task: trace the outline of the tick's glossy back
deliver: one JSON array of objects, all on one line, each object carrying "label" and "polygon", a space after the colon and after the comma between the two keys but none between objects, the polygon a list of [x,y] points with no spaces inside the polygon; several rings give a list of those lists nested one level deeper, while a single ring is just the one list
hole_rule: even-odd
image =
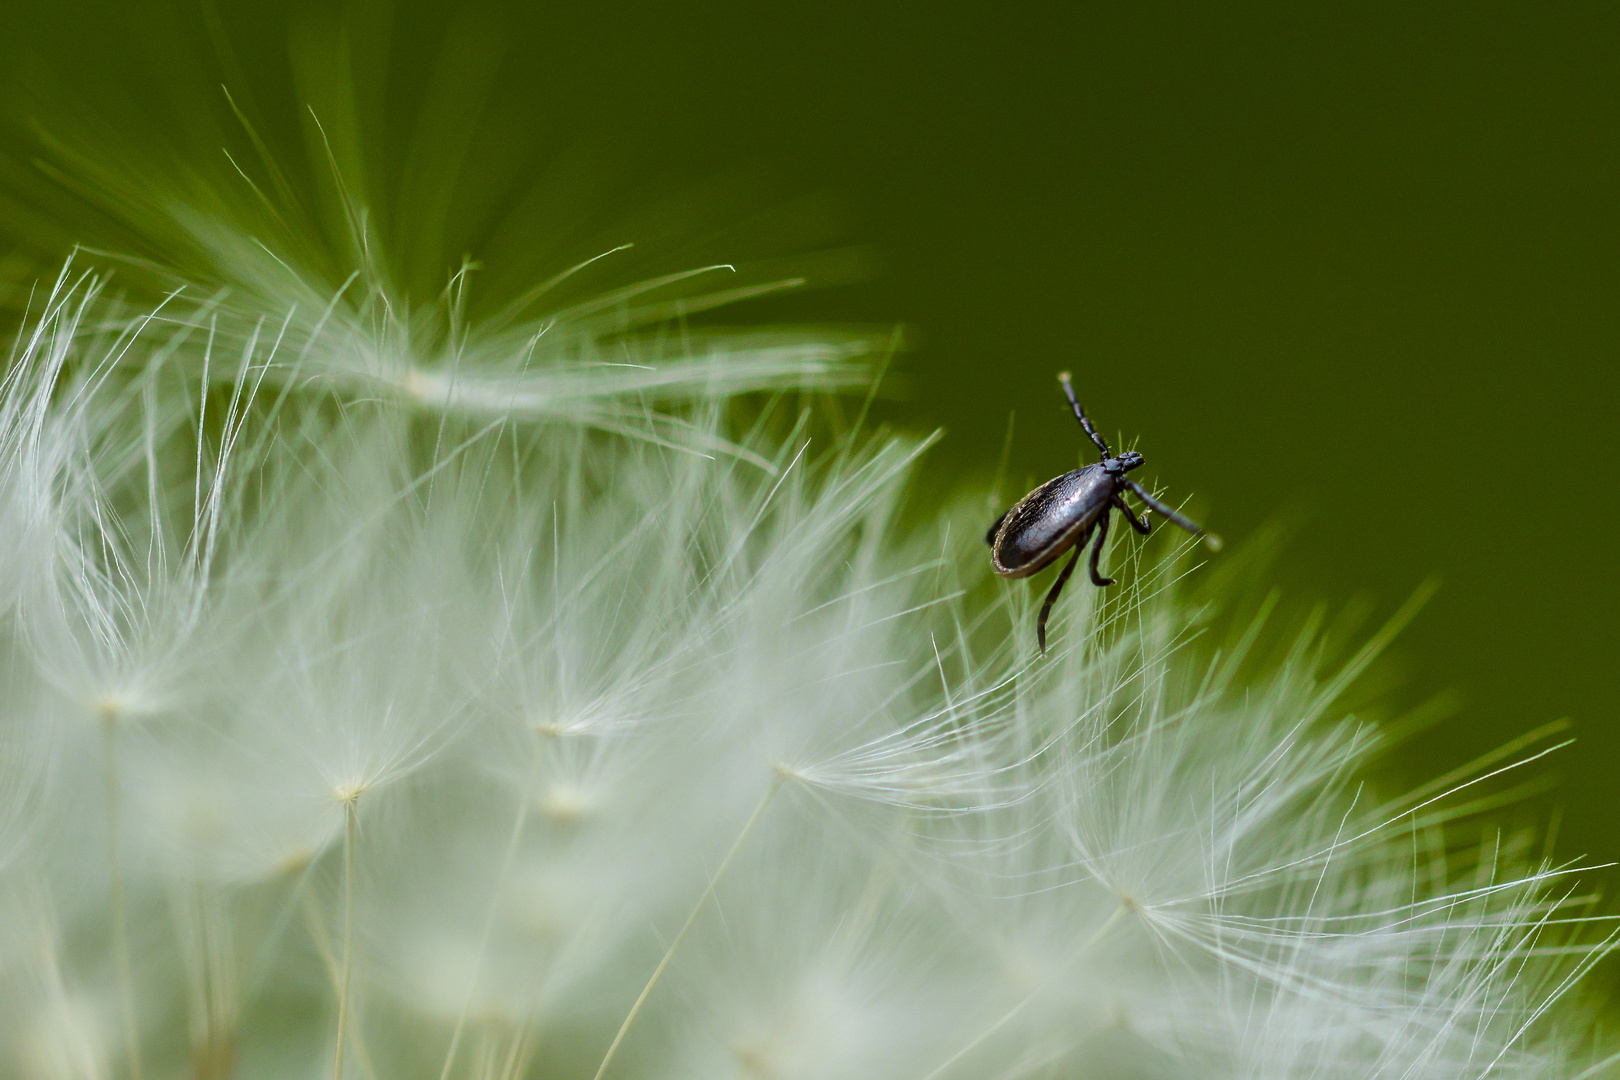
[{"label": "tick's glossy back", "polygon": [[995,533],[992,546],[992,564],[997,573],[1008,578],[1020,578],[1034,574],[1048,565],[1087,535],[1099,516],[1105,512],[1116,489],[1115,479],[1099,465],[1090,465],[1054,478],[1034,490],[1010,510]]}]

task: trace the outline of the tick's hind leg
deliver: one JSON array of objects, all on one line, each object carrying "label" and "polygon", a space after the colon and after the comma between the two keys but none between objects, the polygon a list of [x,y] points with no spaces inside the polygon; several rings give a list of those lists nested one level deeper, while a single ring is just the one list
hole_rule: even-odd
[{"label": "tick's hind leg", "polygon": [[1044,656],[1046,649],[1046,626],[1051,609],[1077,564],[1084,544],[1084,538],[1074,546],[1074,553],[1059,574],[1044,601],[1037,620],[1037,633],[1040,651]]},{"label": "tick's hind leg", "polygon": [[989,545],[994,545],[996,535],[1003,523],[1011,512],[1011,508],[1001,515],[989,529],[985,537],[985,542]]},{"label": "tick's hind leg", "polygon": [[1100,587],[1112,585],[1116,583],[1115,579],[1101,577],[1099,566],[1099,561],[1108,533],[1109,514],[1105,511],[1098,520],[1095,540],[1092,547],[1089,566],[1091,580],[1093,584]]},{"label": "tick's hind leg", "polygon": [[1139,521],[1121,496],[1115,495],[1111,500],[1112,505],[1122,513],[1132,528],[1143,535],[1149,535],[1151,527],[1149,519],[1150,510],[1144,511]]}]

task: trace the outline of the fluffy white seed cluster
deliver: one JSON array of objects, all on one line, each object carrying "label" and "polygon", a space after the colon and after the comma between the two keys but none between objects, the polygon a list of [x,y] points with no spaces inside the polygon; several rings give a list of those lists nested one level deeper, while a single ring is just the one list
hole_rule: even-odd
[{"label": "fluffy white seed cluster", "polygon": [[1585,1075],[1581,1030],[1553,1007],[1604,951],[1565,875],[1514,840],[1454,843],[1474,777],[1452,777],[1406,799],[1376,803],[1355,778],[1377,738],[1336,703],[1383,639],[1328,671],[1310,627],[1277,663],[1256,660],[1263,619],[1220,650],[1195,642],[1206,616],[1180,597],[1177,559],[1139,560],[1116,596],[1071,588],[1045,661],[1034,655],[1025,587],[986,583],[977,511],[909,532],[896,519],[921,442],[835,431],[812,392],[861,384],[868,343],[816,334],[662,334],[660,305],[626,315],[637,289],[565,313],[413,339],[409,323],[345,299],[260,313],[212,296],[129,316],[87,277],[66,274],[41,299],[11,354],[0,399],[0,1044],[0,1073],[22,1077],[814,1078],[1541,1077]]}]

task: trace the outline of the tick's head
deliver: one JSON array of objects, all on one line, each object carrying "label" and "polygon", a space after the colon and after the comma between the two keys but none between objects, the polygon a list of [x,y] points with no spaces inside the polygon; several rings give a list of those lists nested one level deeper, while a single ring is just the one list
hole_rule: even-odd
[{"label": "tick's head", "polygon": [[1104,467],[1111,473],[1122,474],[1144,465],[1144,457],[1137,451],[1128,451],[1103,461]]}]

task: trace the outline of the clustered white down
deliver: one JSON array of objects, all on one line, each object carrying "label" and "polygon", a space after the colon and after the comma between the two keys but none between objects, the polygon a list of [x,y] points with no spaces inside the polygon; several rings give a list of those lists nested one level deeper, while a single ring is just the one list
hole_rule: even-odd
[{"label": "clustered white down", "polygon": [[1446,840],[1464,793],[1375,802],[1355,777],[1377,738],[1335,703],[1379,643],[1325,672],[1312,634],[1257,674],[1261,622],[1218,649],[1197,639],[1206,616],[1182,597],[1185,562],[1118,539],[1109,559],[1129,580],[1111,595],[1073,587],[1057,612],[1051,656],[1035,655],[1028,584],[986,582],[981,498],[918,527],[897,520],[923,442],[839,429],[827,395],[866,380],[864,342],[811,334],[657,335],[653,316],[602,326],[581,315],[440,336],[432,356],[391,317],[341,296],[322,310],[252,312],[215,295],[133,315],[68,272],[37,299],[9,359],[0,411],[0,843],[0,1074],[19,1077],[744,1078],[1575,1077],[1593,1053],[1559,1001],[1604,949],[1563,872],[1504,839],[1465,852]]}]

